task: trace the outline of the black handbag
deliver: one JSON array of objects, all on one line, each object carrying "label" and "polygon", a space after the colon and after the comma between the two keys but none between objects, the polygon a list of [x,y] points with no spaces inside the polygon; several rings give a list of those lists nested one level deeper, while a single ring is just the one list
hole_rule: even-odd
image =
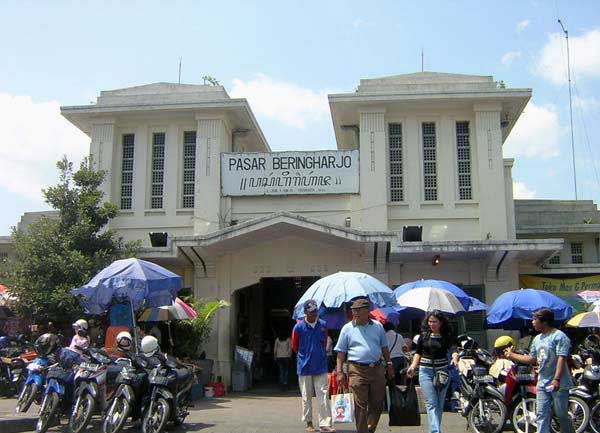
[{"label": "black handbag", "polygon": [[404,390],[399,389],[392,381],[388,381],[388,390],[390,398],[390,404],[388,412],[389,416],[389,426],[421,426],[421,421],[418,403],[418,399],[414,385],[414,379],[409,379]]}]

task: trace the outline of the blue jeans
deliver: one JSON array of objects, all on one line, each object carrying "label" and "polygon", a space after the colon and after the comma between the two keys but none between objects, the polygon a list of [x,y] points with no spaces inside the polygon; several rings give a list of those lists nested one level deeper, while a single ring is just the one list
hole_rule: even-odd
[{"label": "blue jeans", "polygon": [[276,358],[276,362],[278,367],[278,382],[279,386],[287,386],[288,384],[289,370],[290,358]]},{"label": "blue jeans", "polygon": [[[419,370],[419,383],[424,395],[430,433],[440,433],[442,417],[446,395],[448,389],[449,383],[439,391],[433,384],[434,378],[434,369],[429,367],[421,366]],[[442,369],[436,369],[448,372],[447,368]]]},{"label": "blue jeans", "polygon": [[537,419],[537,433],[549,433],[550,429],[551,415],[551,404],[553,403],[554,414],[558,419],[560,423],[560,429],[561,433],[575,433],[572,421],[568,412],[568,399],[569,395],[568,390],[562,390],[552,393],[547,392],[544,390],[537,389],[536,403],[537,403],[536,415]]}]

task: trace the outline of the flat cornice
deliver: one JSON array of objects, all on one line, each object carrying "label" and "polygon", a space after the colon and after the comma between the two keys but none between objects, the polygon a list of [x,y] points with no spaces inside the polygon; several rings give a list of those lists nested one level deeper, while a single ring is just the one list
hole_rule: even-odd
[{"label": "flat cornice", "polygon": [[111,113],[115,113],[137,111],[175,110],[188,110],[212,108],[248,108],[247,100],[241,99],[230,99],[231,100],[187,103],[172,103],[150,104],[130,104],[108,105],[95,105],[69,106],[61,107],[61,113],[66,114],[88,114]]},{"label": "flat cornice", "polygon": [[525,251],[548,250],[558,250],[563,248],[564,243],[564,239],[519,239],[515,240],[495,240],[467,241],[405,242],[392,246],[391,253],[398,253],[432,252],[468,252],[479,251],[483,252],[490,251]]},{"label": "flat cornice", "polygon": [[532,226],[520,228],[517,228],[517,234],[565,234],[588,233],[600,233],[600,224],[568,224],[566,225],[556,225],[536,226]]},{"label": "flat cornice", "polygon": [[482,99],[497,98],[501,99],[512,98],[530,98],[533,90],[529,88],[523,88],[521,89],[500,89],[496,91],[482,92],[483,91],[468,92],[462,91],[454,92],[422,93],[424,92],[416,93],[365,94],[359,93],[335,94],[328,95],[329,103],[346,102],[374,102],[427,100],[452,99]]}]

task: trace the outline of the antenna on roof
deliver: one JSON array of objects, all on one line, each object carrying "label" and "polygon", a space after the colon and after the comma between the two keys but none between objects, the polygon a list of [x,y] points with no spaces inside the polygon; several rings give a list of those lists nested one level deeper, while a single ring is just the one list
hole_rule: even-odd
[{"label": "antenna on roof", "polygon": [[421,50],[421,72],[424,72],[424,49],[422,45]]},{"label": "antenna on roof", "polygon": [[181,84],[181,71],[182,63],[182,59],[180,56],[179,61],[179,71],[178,80],[178,84]]},{"label": "antenna on roof", "polygon": [[572,97],[571,84],[570,52],[569,49],[569,39],[568,30],[564,26],[559,17],[558,22],[561,27],[566,39],[567,53],[567,63],[568,81],[569,99],[570,121],[571,142],[572,154],[573,174],[574,184],[575,200],[578,200],[577,183],[576,171],[575,156],[575,151],[573,129]]}]

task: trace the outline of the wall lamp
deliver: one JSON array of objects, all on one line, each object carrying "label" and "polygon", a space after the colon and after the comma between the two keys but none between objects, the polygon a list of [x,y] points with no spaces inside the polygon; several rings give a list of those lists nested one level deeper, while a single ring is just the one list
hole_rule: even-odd
[{"label": "wall lamp", "polygon": [[440,255],[435,255],[433,258],[432,265],[435,266],[439,265],[440,263]]},{"label": "wall lamp", "polygon": [[351,217],[349,216],[345,218],[345,227],[350,228],[351,226]]}]

